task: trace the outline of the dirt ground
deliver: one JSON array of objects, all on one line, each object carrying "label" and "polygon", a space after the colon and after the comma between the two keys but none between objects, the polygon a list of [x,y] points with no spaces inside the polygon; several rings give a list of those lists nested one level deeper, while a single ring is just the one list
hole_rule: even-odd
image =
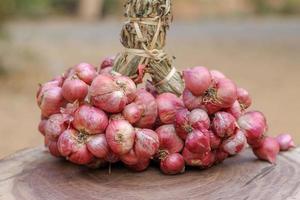
[{"label": "dirt ground", "polygon": [[[263,111],[267,116],[270,128],[269,134],[274,135],[284,132],[292,133],[299,145],[300,141],[300,128],[299,124],[300,98],[300,19],[249,19],[245,20],[185,22],[174,23],[170,31],[168,42],[168,52],[177,57],[175,64],[179,69],[192,66],[202,65],[223,71],[227,76],[235,80],[237,84],[249,90],[254,100],[253,108]],[[70,21],[44,21],[40,22],[11,22],[6,27],[7,33],[5,39],[0,39],[0,64],[2,68],[0,78],[0,158],[22,148],[35,146],[43,143],[42,139],[37,130],[37,126],[39,118],[39,112],[35,102],[35,93],[38,83],[46,81],[56,74],[62,73],[64,69],[82,61],[86,61],[98,65],[103,57],[115,54],[122,49],[119,43],[119,33],[121,22],[111,21],[87,24]]]}]

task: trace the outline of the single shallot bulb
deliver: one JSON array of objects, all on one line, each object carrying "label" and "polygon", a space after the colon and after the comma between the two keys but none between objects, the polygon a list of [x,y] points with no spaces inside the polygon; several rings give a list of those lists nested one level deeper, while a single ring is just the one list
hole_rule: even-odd
[{"label": "single shallot bulb", "polygon": [[135,97],[136,87],[135,83],[131,79],[127,77],[117,75],[115,76],[103,74],[99,74],[93,81],[90,87],[90,92],[92,104],[101,109],[107,112],[114,113],[118,113],[122,111],[125,107],[125,106],[133,101]]},{"label": "single shallot bulb", "polygon": [[238,120],[238,124],[241,130],[242,129],[244,131],[248,141],[254,141],[262,137],[267,130],[268,129],[266,119],[262,112],[255,111],[251,111],[242,115]]},{"label": "single shallot bulb", "polygon": [[77,100],[79,101],[83,101],[87,95],[88,93],[88,86],[85,82],[81,80],[76,77],[73,77],[66,80],[65,81],[62,87],[62,94],[64,98],[70,102],[73,102]]},{"label": "single shallot bulb", "polygon": [[142,112],[139,106],[135,103],[130,103],[132,104],[128,104],[124,109],[122,113],[123,113],[124,118],[132,124],[136,123],[137,122],[141,119],[142,115]]},{"label": "single shallot bulb", "polygon": [[190,124],[194,129],[205,130],[209,129],[210,125],[210,119],[206,111],[205,111],[201,109],[195,109],[191,111],[188,118],[189,118],[189,122]]},{"label": "single shallot bulb", "polygon": [[135,144],[134,148],[136,153],[139,158],[150,158],[155,155],[158,151],[160,143],[159,140],[157,133],[149,129],[136,129],[135,134],[136,135],[135,140]]},{"label": "single shallot bulb", "polygon": [[51,115],[50,118],[46,121],[44,129],[45,135],[50,139],[54,141],[57,141],[58,137],[67,129],[68,125],[68,115],[60,114],[53,114],[55,115]]},{"label": "single shallot bulb", "polygon": [[245,136],[243,131],[239,130],[237,130],[236,134],[223,141],[222,145],[222,149],[230,155],[235,155],[242,151],[245,147],[247,142],[247,140]]},{"label": "single shallot bulb", "polygon": [[182,173],[185,171],[185,163],[184,159],[182,155],[178,153],[173,153],[175,154],[170,154],[165,157],[165,158],[161,160],[160,164],[160,168],[161,170],[164,174],[173,175],[177,174]]},{"label": "single shallot bulb", "polygon": [[210,104],[215,105],[221,108],[229,108],[237,99],[237,88],[234,82],[229,79],[225,78],[224,79],[220,79],[217,83],[215,83],[205,92],[203,100],[204,104]]},{"label": "single shallot bulb", "polygon": [[39,106],[41,110],[42,114],[42,116],[47,117],[48,117],[53,114],[59,113],[60,112],[60,108],[63,106],[65,101],[64,100],[62,93],[62,89],[59,87],[52,87],[40,93],[40,99],[38,99]]},{"label": "single shallot bulb", "polygon": [[158,114],[161,122],[165,124],[170,124],[174,122],[176,117],[176,114],[177,110],[184,108],[184,106],[182,100],[175,95],[171,93],[163,93],[158,96],[156,100],[158,108]]},{"label": "single shallot bulb", "polygon": [[275,138],[269,137],[265,137],[262,142],[262,143],[261,147],[253,149],[254,154],[260,159],[263,160],[267,161],[273,164],[276,163],[276,159],[278,152],[279,154],[280,148],[279,144]]},{"label": "single shallot bulb", "polygon": [[214,153],[210,152],[209,152],[202,154],[198,154],[190,152],[187,148],[184,148],[182,154],[187,165],[190,166],[205,168],[207,168],[213,165],[216,160],[216,157]]},{"label": "single shallot bulb", "polygon": [[66,129],[60,136],[58,140],[58,149],[62,156],[66,157],[67,159],[76,164],[83,165],[90,163],[94,158],[93,154],[89,151],[86,144],[88,137],[88,136],[73,129]]},{"label": "single shallot bulb", "polygon": [[195,67],[193,68],[187,69],[183,71],[183,78],[185,82],[186,88],[194,94],[192,95],[199,96],[203,95],[206,90],[210,87],[212,79],[211,75],[208,69],[204,67]]},{"label": "single shallot bulb", "polygon": [[184,143],[176,133],[176,131],[174,125],[162,125],[164,126],[160,126],[157,130],[156,128],[156,133],[158,134],[160,145],[160,150],[167,151],[167,153],[171,154],[173,153],[177,153],[181,151],[183,149]]},{"label": "single shallot bulb", "polygon": [[116,56],[112,56],[108,57],[104,58],[104,59],[101,64],[100,67],[102,69],[109,68],[107,67],[112,67],[114,65],[115,57]]},{"label": "single shallot bulb", "polygon": [[220,79],[223,79],[227,77],[221,72],[217,70],[211,70],[210,73],[212,77],[212,80],[217,83]]},{"label": "single shallot bulb", "polygon": [[252,100],[248,91],[243,88],[238,88],[237,91],[237,99],[240,104],[240,105],[242,109],[243,110],[244,110],[250,107],[252,103]]},{"label": "single shallot bulb", "polygon": [[136,93],[136,97],[134,101],[138,107],[139,107],[141,112],[141,116],[139,120],[136,122],[134,124],[135,127],[144,128],[152,128],[156,121],[158,114],[158,107],[155,99],[152,94],[148,92],[144,89],[138,89]]},{"label": "single shallot bulb", "polygon": [[95,67],[90,64],[86,63],[81,63],[74,67],[74,72],[77,77],[81,80],[85,82],[86,84],[90,85],[95,77],[97,76],[97,72],[95,68]]},{"label": "single shallot bulb", "polygon": [[292,148],[296,147],[292,137],[290,134],[281,134],[277,136],[276,139],[279,144],[281,152],[282,151],[287,151],[291,148]]},{"label": "single shallot bulb", "polygon": [[134,165],[138,164],[139,160],[138,155],[137,157],[136,153],[134,149],[131,149],[128,153],[121,156],[121,161],[127,165]]},{"label": "single shallot bulb", "polygon": [[208,134],[204,133],[199,130],[194,130],[190,133],[189,133],[186,139],[185,144],[185,148],[187,148],[190,152],[195,153],[203,154],[210,151],[211,150],[210,145],[210,137]]},{"label": "single shallot bulb", "polygon": [[109,152],[109,148],[104,134],[99,134],[89,137],[88,141],[87,142],[87,147],[88,149],[95,157],[103,159],[108,156]]},{"label": "single shallot bulb", "polygon": [[106,136],[107,142],[112,151],[118,155],[123,155],[127,153],[133,148],[135,137],[135,133],[134,129],[130,123],[128,121],[124,120],[114,120],[109,123],[109,124],[106,130]]},{"label": "single shallot bulb", "polygon": [[81,105],[76,111],[74,115],[74,119],[72,123],[74,127],[78,130],[87,134],[98,134],[103,133],[106,128],[108,124],[108,118],[106,114],[101,110],[90,105]]},{"label": "single shallot bulb", "polygon": [[195,96],[187,89],[186,88],[183,92],[183,94],[182,98],[185,106],[188,110],[192,110],[194,109],[203,107],[202,103],[203,101],[203,97],[201,96]]},{"label": "single shallot bulb", "polygon": [[50,139],[46,136],[45,139],[45,146],[49,148],[48,149],[51,155],[55,156],[56,157],[61,157],[61,155],[58,149],[57,142],[58,141],[54,141]]},{"label": "single shallot bulb", "polygon": [[221,138],[228,137],[234,134],[237,127],[236,121],[234,117],[230,114],[226,112],[217,112],[214,117],[212,124],[213,129],[216,134]]}]

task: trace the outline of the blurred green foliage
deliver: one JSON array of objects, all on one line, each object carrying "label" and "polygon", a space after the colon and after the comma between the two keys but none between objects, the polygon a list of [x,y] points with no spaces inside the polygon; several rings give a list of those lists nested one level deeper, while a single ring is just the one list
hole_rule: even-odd
[{"label": "blurred green foliage", "polygon": [[300,0],[283,0],[277,4],[276,3],[275,1],[265,0],[252,0],[255,10],[257,14],[300,14]]}]

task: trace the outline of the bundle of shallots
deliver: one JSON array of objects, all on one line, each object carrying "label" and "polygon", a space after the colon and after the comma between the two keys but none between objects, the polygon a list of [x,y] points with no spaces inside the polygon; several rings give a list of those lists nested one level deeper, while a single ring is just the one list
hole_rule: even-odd
[{"label": "bundle of shallots", "polygon": [[278,152],[287,150],[295,146],[290,135],[284,133],[276,138],[269,137],[266,133],[268,128],[265,116],[259,111],[246,111],[250,106],[252,102],[249,94],[245,89],[237,87],[234,82],[218,71],[210,71],[204,67],[196,67],[188,69],[183,72],[183,77],[186,87],[181,97],[171,93],[163,93],[159,94],[151,84],[147,83],[146,89],[137,89],[136,85],[132,79],[112,71],[114,60],[112,56],[103,61],[99,70],[87,63],[82,63],[71,68],[65,73],[40,86],[37,93],[36,99],[41,112],[41,120],[39,126],[39,130],[45,138],[45,145],[53,156],[65,158],[73,163],[94,168],[104,167],[116,163],[122,163],[131,170],[138,171],[146,170],[151,163],[158,163],[162,172],[166,174],[176,174],[185,172],[185,165],[204,169],[220,163],[228,157],[238,154],[245,148],[247,143],[251,146],[255,155],[260,159],[275,163]]}]

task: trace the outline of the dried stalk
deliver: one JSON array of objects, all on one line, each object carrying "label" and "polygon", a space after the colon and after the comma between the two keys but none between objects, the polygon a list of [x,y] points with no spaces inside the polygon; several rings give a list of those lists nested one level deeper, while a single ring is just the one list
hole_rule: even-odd
[{"label": "dried stalk", "polygon": [[180,73],[173,69],[172,61],[163,50],[166,43],[166,34],[172,20],[171,5],[171,0],[127,0],[125,4],[125,15],[128,19],[123,26],[121,33],[121,43],[125,48],[124,52],[120,53],[117,57],[114,67],[114,71],[129,76],[133,79],[139,78],[139,66],[146,66],[145,71],[151,74],[152,82],[156,87],[159,93],[166,92],[171,92],[178,95],[181,95],[183,88],[183,82]]}]

